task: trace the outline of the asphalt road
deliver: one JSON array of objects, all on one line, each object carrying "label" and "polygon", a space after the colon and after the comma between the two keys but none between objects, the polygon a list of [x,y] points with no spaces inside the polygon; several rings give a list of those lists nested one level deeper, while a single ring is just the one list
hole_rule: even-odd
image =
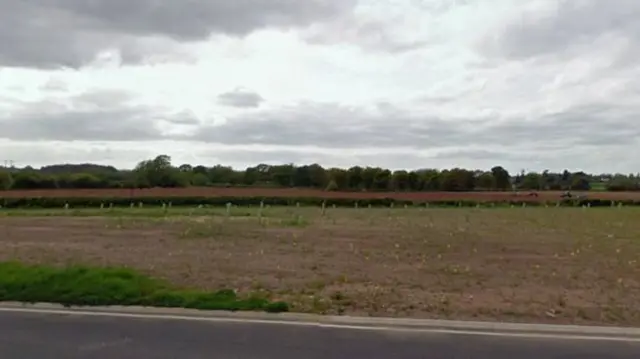
[{"label": "asphalt road", "polygon": [[640,343],[554,339],[537,339],[475,335],[392,332],[270,324],[209,322],[163,319],[152,319],[31,313],[0,312],[0,359],[67,359],[80,358],[103,359],[158,359],[162,358],[185,359],[197,358],[246,359],[358,359],[420,358],[533,359],[640,358]]}]

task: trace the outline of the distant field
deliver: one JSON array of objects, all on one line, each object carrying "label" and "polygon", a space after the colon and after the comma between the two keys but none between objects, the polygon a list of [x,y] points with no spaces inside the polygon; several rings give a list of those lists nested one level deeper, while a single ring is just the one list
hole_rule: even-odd
[{"label": "distant field", "polygon": [[[522,201],[558,201],[563,192],[557,191],[539,191],[537,197],[528,195],[528,191],[517,193],[509,191],[505,192],[329,192],[320,190],[292,188],[226,188],[204,187],[189,187],[187,188],[176,188],[131,189],[75,190],[20,190],[0,191],[0,198],[51,197],[93,197],[98,198],[119,197],[123,198],[130,197],[195,197],[199,196],[208,197],[222,196],[229,197],[299,197],[332,198],[368,199],[377,198],[393,198],[399,200],[432,201],[455,200],[490,201],[495,202],[515,200]],[[620,200],[640,200],[640,192],[586,192],[574,191],[575,194],[582,194],[591,199]]]},{"label": "distant field", "polygon": [[439,208],[327,208],[324,212],[319,208],[290,206],[263,208],[234,207],[229,214],[225,208],[176,208],[165,211],[155,208],[21,210],[4,210],[0,216],[0,259],[52,265],[78,264],[132,267],[152,276],[163,278],[180,287],[204,289],[235,288],[240,293],[260,292],[272,299],[290,302],[292,310],[302,312],[425,318],[478,319],[562,323],[640,325],[640,208],[570,208],[540,207],[443,209]]},{"label": "distant field", "polygon": [[600,182],[590,183],[591,189],[591,191],[606,191],[607,187],[607,184],[605,183]]}]

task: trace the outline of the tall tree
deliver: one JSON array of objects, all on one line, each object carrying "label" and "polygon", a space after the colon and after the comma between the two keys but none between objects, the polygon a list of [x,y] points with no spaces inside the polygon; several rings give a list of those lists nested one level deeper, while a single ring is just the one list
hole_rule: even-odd
[{"label": "tall tree", "polygon": [[4,170],[0,169],[0,190],[7,190],[11,188],[13,184],[13,177],[11,173],[7,170]]},{"label": "tall tree", "polygon": [[501,190],[506,190],[511,188],[511,177],[508,171],[501,166],[496,166],[491,169],[491,172],[495,181],[495,188]]},{"label": "tall tree", "polygon": [[139,163],[134,170],[135,177],[139,187],[184,187],[188,185],[188,179],[180,169],[173,167],[171,163],[171,157],[167,155],[160,155],[151,160],[146,160]]}]

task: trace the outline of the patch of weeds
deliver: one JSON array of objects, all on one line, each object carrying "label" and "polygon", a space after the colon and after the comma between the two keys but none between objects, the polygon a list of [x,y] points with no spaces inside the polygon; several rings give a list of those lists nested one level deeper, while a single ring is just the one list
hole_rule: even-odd
[{"label": "patch of weeds", "polygon": [[137,217],[111,216],[106,218],[108,218],[106,227],[110,228],[121,229],[138,229],[145,228],[150,226],[157,225],[163,219],[150,217],[146,218]]},{"label": "patch of weeds", "polygon": [[557,297],[557,305],[561,308],[566,308],[567,306],[567,299],[566,295],[562,294]]},{"label": "patch of weeds", "polygon": [[330,296],[332,300],[337,301],[342,301],[346,299],[346,297],[342,292],[338,291],[336,291]]},{"label": "patch of weeds", "polygon": [[603,316],[612,322],[619,322],[625,319],[625,314],[623,308],[616,306],[606,306],[604,307],[603,308]]},{"label": "patch of weeds", "polygon": [[320,291],[322,291],[326,286],[327,285],[325,281],[321,280],[314,280],[307,285],[308,288],[319,292]]},{"label": "patch of weeds", "polygon": [[177,307],[208,310],[256,310],[272,312],[288,311],[288,304],[283,302],[272,302],[258,295],[241,298],[232,290],[225,289],[214,292],[178,289],[162,281],[145,276],[127,268],[112,268],[79,266],[57,267],[40,265],[30,266],[15,262],[0,262],[0,301],[37,302],[57,303],[67,306],[75,305],[80,306],[137,305],[161,307]]},{"label": "patch of weeds", "polygon": [[338,314],[341,315],[346,311],[346,307],[352,304],[352,302],[345,294],[340,291],[335,291],[335,292],[331,294],[330,298],[332,302],[333,306]]},{"label": "patch of weeds", "polygon": [[309,225],[310,224],[308,220],[301,215],[294,215],[293,217],[285,219],[280,220],[280,224],[284,226],[293,227],[305,227]]},{"label": "patch of weeds", "polygon": [[264,284],[258,281],[254,281],[251,285],[252,290],[259,291],[266,290],[266,288]]},{"label": "patch of weeds", "polygon": [[330,312],[332,305],[331,301],[328,300],[319,296],[313,296],[312,303],[312,312],[316,314],[326,314]]},{"label": "patch of weeds", "polygon": [[220,225],[203,225],[199,224],[197,225],[190,225],[183,229],[180,233],[181,238],[207,238],[214,237],[223,233],[222,226]]},{"label": "patch of weeds", "polygon": [[451,275],[460,275],[467,274],[471,271],[466,267],[462,267],[458,265],[448,265],[441,268],[441,271],[446,274]]},{"label": "patch of weeds", "polygon": [[224,235],[231,234],[233,233],[233,229],[242,224],[232,223],[231,221],[223,220],[222,222],[214,219],[208,219],[201,221],[186,221],[181,223],[179,234],[181,238],[186,239],[193,238],[191,239],[204,238],[215,238]]},{"label": "patch of weeds", "polygon": [[589,320],[594,319],[589,315],[588,311],[583,308],[578,308],[576,312],[576,316],[581,319],[585,320]]}]

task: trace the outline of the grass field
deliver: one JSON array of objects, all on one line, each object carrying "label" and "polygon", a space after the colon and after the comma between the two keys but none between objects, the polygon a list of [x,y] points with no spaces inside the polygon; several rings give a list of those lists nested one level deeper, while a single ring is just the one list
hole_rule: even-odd
[{"label": "grass field", "polygon": [[640,325],[640,208],[447,208],[326,209],[291,206],[267,208],[233,208],[229,214],[225,208],[176,209],[134,208],[91,210],[0,210],[0,261],[17,260],[27,264],[65,265],[74,264],[130,267],[179,287],[205,290],[236,289],[240,295],[257,293],[272,300],[289,302],[293,311],[320,313],[428,318],[481,319],[539,322]]}]

